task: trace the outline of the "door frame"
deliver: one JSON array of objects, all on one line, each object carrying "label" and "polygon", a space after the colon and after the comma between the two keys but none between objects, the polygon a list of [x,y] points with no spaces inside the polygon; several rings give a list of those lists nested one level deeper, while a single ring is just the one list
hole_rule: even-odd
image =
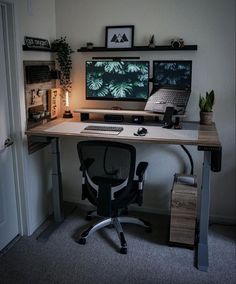
[{"label": "door frame", "polygon": [[4,14],[3,12],[4,21],[3,30],[5,38],[4,43],[4,49],[6,53],[6,65],[7,85],[9,100],[9,116],[11,133],[11,137],[14,141],[12,148],[15,186],[16,194],[17,211],[18,219],[18,233],[21,235],[29,235],[29,217],[27,213],[29,212],[27,189],[26,191],[25,159],[26,143],[24,134],[25,128],[23,122],[24,116],[20,109],[24,109],[24,101],[22,101],[20,94],[21,90],[20,89],[20,80],[23,80],[23,74],[21,78],[18,77],[23,73],[21,61],[21,49],[19,35],[17,28],[16,9],[15,0],[0,0],[0,4],[4,5]]}]

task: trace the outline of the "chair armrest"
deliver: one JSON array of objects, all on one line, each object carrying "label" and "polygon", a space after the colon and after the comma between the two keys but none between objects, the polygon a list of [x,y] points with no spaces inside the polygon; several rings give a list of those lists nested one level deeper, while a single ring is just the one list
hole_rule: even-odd
[{"label": "chair armrest", "polygon": [[144,178],[144,175],[148,166],[148,163],[146,162],[140,162],[137,167],[136,174],[138,177],[139,182],[142,182]]}]

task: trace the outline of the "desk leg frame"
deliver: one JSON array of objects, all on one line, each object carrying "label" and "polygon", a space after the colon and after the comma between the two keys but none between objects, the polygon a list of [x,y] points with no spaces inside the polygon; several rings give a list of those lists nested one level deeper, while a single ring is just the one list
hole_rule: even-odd
[{"label": "desk leg frame", "polygon": [[59,140],[58,138],[55,138],[51,139],[51,144],[52,166],[52,200],[53,204],[54,220],[37,238],[39,241],[46,242],[54,231],[59,227],[64,220],[63,207],[63,202],[62,183],[62,179],[60,161]]},{"label": "desk leg frame", "polygon": [[202,180],[201,197],[200,212],[199,237],[198,250],[197,265],[199,270],[203,271],[207,271],[208,269],[208,234],[209,218],[210,196],[210,176],[211,152],[209,151],[204,151],[204,160],[202,174]]},{"label": "desk leg frame", "polygon": [[60,158],[59,143],[58,138],[54,138],[51,143],[52,155],[52,183],[53,193],[52,191],[53,197],[54,222],[61,222],[64,220],[63,211],[63,203],[62,182],[61,169],[60,162]]}]

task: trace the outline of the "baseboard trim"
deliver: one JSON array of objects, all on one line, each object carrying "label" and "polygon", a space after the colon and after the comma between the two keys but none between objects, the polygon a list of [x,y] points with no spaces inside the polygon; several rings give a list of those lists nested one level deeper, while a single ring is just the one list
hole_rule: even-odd
[{"label": "baseboard trim", "polygon": [[211,215],[210,218],[210,224],[217,224],[221,225],[219,224],[226,225],[236,225],[236,218],[230,217],[221,216],[215,215]]},{"label": "baseboard trim", "polygon": [[0,251],[0,257],[7,253],[21,238],[22,236],[18,234],[14,239],[1,250]]},{"label": "baseboard trim", "polygon": [[[131,205],[129,206],[130,210],[131,210],[139,212],[143,212],[160,215],[170,215],[170,210],[151,207],[134,205]],[[236,223],[236,218],[224,216],[214,215],[210,215],[209,222],[211,223],[215,223],[225,225],[235,225]],[[79,204],[81,206],[85,205],[86,206],[90,206],[90,204],[87,200],[83,200],[85,201],[78,200],[78,195],[69,195],[64,198],[65,201],[72,202]]]},{"label": "baseboard trim", "polygon": [[45,215],[47,214],[44,215],[44,216],[40,218],[40,220],[36,223],[38,224],[35,224],[31,226],[30,226],[29,230],[29,234],[26,236],[31,236],[43,223],[47,220],[50,215],[50,214]]},{"label": "baseboard trim", "polygon": [[143,212],[148,213],[160,215],[170,215],[170,212],[168,210],[155,208],[151,207],[140,206],[136,205],[131,205],[129,206],[130,210],[131,210],[139,212]]},{"label": "baseboard trim", "polygon": [[81,204],[88,202],[87,200],[81,200],[81,197],[80,196],[76,194],[72,195],[73,194],[68,195],[64,194],[63,199],[64,201],[72,203]]}]

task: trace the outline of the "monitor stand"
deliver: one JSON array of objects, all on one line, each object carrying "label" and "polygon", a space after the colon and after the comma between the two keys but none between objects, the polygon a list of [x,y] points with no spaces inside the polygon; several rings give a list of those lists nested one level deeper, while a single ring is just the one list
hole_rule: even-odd
[{"label": "monitor stand", "polygon": [[122,108],[117,106],[114,106],[110,108],[113,110],[122,110]]},{"label": "monitor stand", "polygon": [[[104,121],[107,122],[122,122],[124,121],[124,117],[123,115],[113,114],[105,114],[104,117]],[[114,106],[110,108],[113,110],[122,110],[122,108],[117,106]]]},{"label": "monitor stand", "polygon": [[122,115],[106,114],[104,116],[104,121],[107,122],[123,122],[124,120],[124,116]]}]

